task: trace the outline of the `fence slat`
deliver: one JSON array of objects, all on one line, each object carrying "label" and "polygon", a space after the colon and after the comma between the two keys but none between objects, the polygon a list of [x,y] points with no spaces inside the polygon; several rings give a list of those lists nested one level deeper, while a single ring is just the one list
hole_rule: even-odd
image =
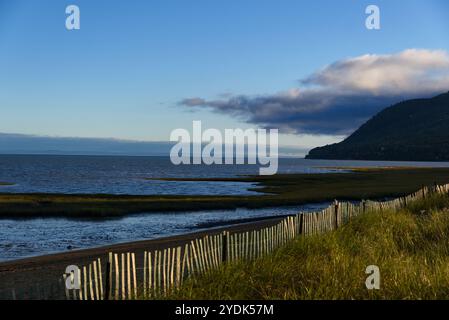
[{"label": "fence slat", "polygon": [[181,284],[181,252],[182,248],[180,247],[178,247],[176,251],[176,287],[179,288]]},{"label": "fence slat", "polygon": [[167,253],[167,249],[165,249],[163,250],[162,269],[162,278],[163,290],[163,294],[165,295],[167,291],[166,280],[167,276],[166,271],[167,271],[166,269]]},{"label": "fence slat", "polygon": [[119,283],[120,285],[119,278],[119,267],[118,258],[118,254],[114,254],[115,266],[115,271],[116,275],[115,280],[115,299],[118,300],[119,298]]},{"label": "fence slat", "polygon": [[144,297],[147,297],[147,261],[148,255],[147,251],[144,251],[144,260],[143,277],[143,293]]},{"label": "fence slat", "polygon": [[125,272],[125,255],[123,252],[121,255],[121,281],[122,279],[121,286],[122,300],[125,300],[126,298],[126,293]]},{"label": "fence slat", "polygon": [[126,260],[127,278],[126,276],[127,282],[127,287],[128,299],[130,299],[132,298],[131,277],[131,271],[130,258],[130,254],[131,253],[127,252],[126,256]]},{"label": "fence slat", "polygon": [[153,289],[154,284],[153,283],[154,281],[152,275],[152,253],[150,252],[149,251],[147,255],[148,259],[148,297],[151,297],[151,293]]},{"label": "fence slat", "polygon": [[89,270],[88,268],[89,272],[88,276],[89,282],[89,287],[91,300],[94,300],[95,299],[94,295],[92,279],[92,264],[89,264]]},{"label": "fence slat", "polygon": [[97,261],[93,261],[93,270],[94,274],[95,288],[95,299],[98,300],[99,300],[99,285],[98,276],[97,265]]},{"label": "fence slat", "polygon": [[136,271],[135,254],[136,253],[132,253],[131,256],[132,263],[133,279],[134,298],[135,300],[137,297],[137,284]]}]

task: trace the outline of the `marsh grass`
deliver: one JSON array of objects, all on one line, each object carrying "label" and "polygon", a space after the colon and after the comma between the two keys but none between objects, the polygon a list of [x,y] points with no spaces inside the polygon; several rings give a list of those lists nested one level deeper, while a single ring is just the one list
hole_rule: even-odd
[{"label": "marsh grass", "polygon": [[[0,193],[0,218],[59,217],[82,218],[113,218],[135,213],[213,210],[230,210],[238,208],[262,208],[284,206],[290,206],[331,201],[337,199],[341,201],[350,200],[395,198],[407,195],[419,189],[424,185],[443,184],[449,182],[449,168],[398,168],[394,169],[382,168],[380,169],[362,169],[349,173],[307,174],[282,174],[271,176],[250,176],[233,178],[187,179],[191,181],[227,181],[257,183],[259,195],[210,196],[156,195],[141,196],[133,195],[118,195],[96,194],[80,195],[58,194],[18,194]],[[182,181],[186,179],[166,179],[164,180]]]},{"label": "marsh grass", "polygon": [[[431,196],[433,197],[412,204],[406,209],[396,212],[371,212],[356,218],[338,230],[327,234],[300,238],[270,255],[252,262],[242,262],[224,266],[194,281],[187,281],[179,291],[169,296],[168,299],[448,299],[449,292],[449,211],[445,210],[449,204],[448,196]],[[365,284],[366,277],[365,270],[368,265],[379,265],[381,276],[381,290],[367,290]]]}]

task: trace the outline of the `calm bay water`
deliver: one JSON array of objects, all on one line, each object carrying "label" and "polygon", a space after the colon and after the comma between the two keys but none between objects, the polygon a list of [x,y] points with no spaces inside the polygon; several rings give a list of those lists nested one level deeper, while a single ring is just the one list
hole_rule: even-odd
[{"label": "calm bay water", "polygon": [[323,208],[325,204],[312,205],[293,207],[259,209],[255,210],[244,209],[174,213],[154,213],[133,215],[118,219],[113,219],[100,221],[96,220],[44,219],[12,220],[0,220],[0,261],[12,260],[20,258],[59,252],[76,249],[86,248],[131,241],[149,239],[181,234],[209,228],[209,224],[227,225],[229,221],[241,219],[271,216],[278,216],[297,213],[301,211],[309,211]]},{"label": "calm bay water", "polygon": [[[186,178],[209,177],[230,177],[249,174],[258,174],[259,167],[255,165],[186,165],[176,166],[171,163],[169,157],[135,157],[113,156],[34,156],[0,155],[0,182],[14,183],[14,186],[0,186],[0,192],[8,193],[56,193],[87,194],[91,193],[149,195],[147,194],[218,195],[256,194],[246,190],[254,185],[246,183],[220,182],[174,182],[149,180],[145,178],[165,178],[169,177]],[[426,166],[430,167],[443,166],[449,167],[449,163],[401,162],[345,161],[323,161],[286,158],[280,159],[279,168],[279,173],[326,173],[334,170],[323,168],[328,167],[349,166],[353,167],[398,166]]]},{"label": "calm bay water", "polygon": [[[0,193],[63,193],[80,194],[91,193],[147,195],[151,194],[214,195],[252,195],[257,193],[246,190],[256,185],[245,183],[223,182],[170,182],[149,180],[145,178],[176,177],[184,178],[207,177],[231,177],[241,175],[258,173],[258,166],[242,165],[203,166],[205,165],[173,166],[167,157],[80,156],[25,156],[5,155],[0,157],[0,182],[15,183],[11,186],[0,186]],[[144,213],[113,220],[95,221],[60,219],[30,219],[22,220],[0,219],[0,261],[10,260],[73,249],[78,249],[142,239],[149,239],[188,232],[202,228],[206,228],[205,224],[216,223],[224,225],[231,220],[291,214],[301,211],[317,210],[328,204],[318,204],[305,206],[251,210],[245,209],[212,211],[165,213]],[[336,170],[322,168],[344,166],[359,167],[394,166],[449,167],[449,163],[383,162],[359,161],[324,161],[297,159],[280,159],[279,173],[326,173]]]}]

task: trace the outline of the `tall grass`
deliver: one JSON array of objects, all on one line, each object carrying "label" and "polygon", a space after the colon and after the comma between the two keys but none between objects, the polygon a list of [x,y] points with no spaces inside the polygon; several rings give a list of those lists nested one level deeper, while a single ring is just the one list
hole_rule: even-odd
[{"label": "tall grass", "polygon": [[[338,230],[322,235],[299,238],[287,246],[270,255],[252,262],[243,262],[224,266],[217,270],[195,280],[187,281],[179,291],[171,295],[168,299],[445,299],[449,297],[449,212],[445,210],[449,205],[449,198],[444,196],[433,196],[427,199],[410,204],[408,208],[397,212],[371,212],[356,218]],[[368,265],[376,265],[380,268],[381,280],[381,290],[367,290],[365,284],[366,277],[365,270]]]}]

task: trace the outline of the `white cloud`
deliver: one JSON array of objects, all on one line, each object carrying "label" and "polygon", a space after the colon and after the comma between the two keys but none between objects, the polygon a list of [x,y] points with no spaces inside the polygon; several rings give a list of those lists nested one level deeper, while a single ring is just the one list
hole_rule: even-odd
[{"label": "white cloud", "polygon": [[343,135],[349,134],[370,117],[382,109],[402,100],[420,97],[426,97],[449,90],[449,55],[446,51],[410,49],[395,54],[383,55],[370,54],[338,61],[318,71],[301,81],[302,86],[272,95],[247,96],[243,95],[208,101],[198,97],[183,100],[179,104],[189,107],[209,108],[214,111],[227,114],[261,126],[278,128],[285,133]]},{"label": "white cloud", "polygon": [[313,74],[301,83],[315,85],[330,89],[352,92],[365,92],[378,95],[415,93],[418,91],[436,91],[447,90],[449,86],[449,79],[448,75],[449,63],[449,54],[441,50],[426,50],[410,49],[396,54],[386,55],[364,55],[359,57],[343,60],[326,67],[322,70]]}]

